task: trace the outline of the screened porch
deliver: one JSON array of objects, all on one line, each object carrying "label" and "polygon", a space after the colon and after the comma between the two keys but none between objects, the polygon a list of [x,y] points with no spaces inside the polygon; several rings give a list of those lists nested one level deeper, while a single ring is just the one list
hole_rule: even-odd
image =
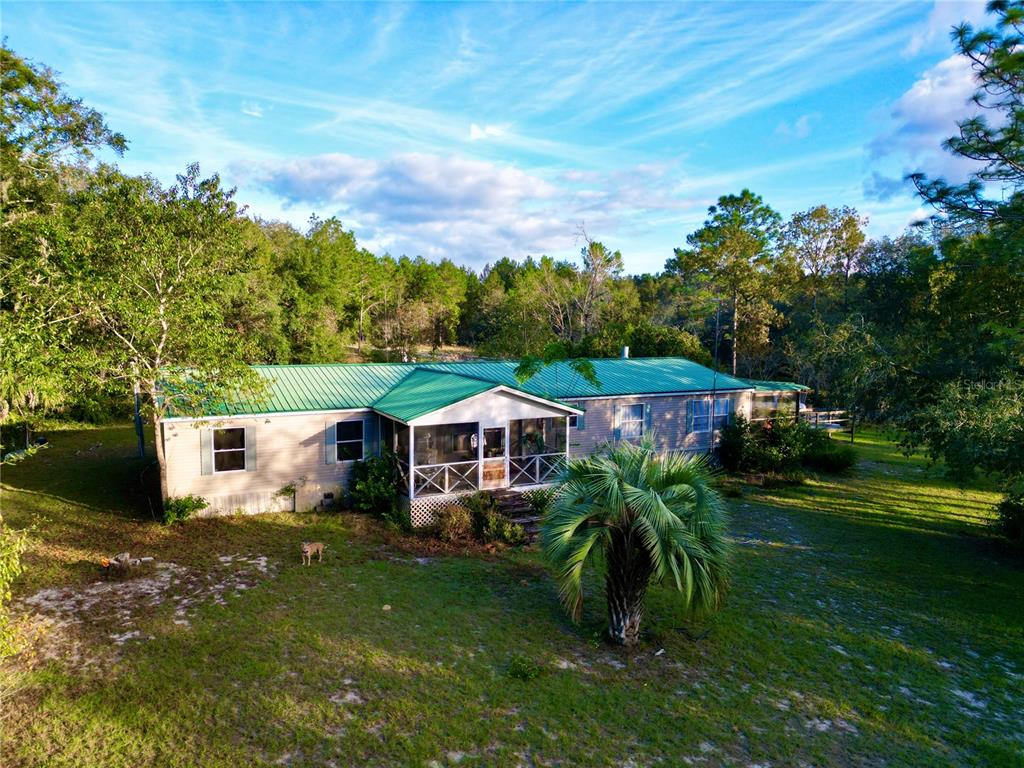
[{"label": "screened porch", "polygon": [[394,452],[398,469],[400,490],[408,499],[516,487],[528,487],[552,482],[564,466],[567,454],[567,416],[546,416],[536,418],[512,419],[500,425],[478,421],[417,425],[407,425],[382,416],[381,427],[382,446]]}]

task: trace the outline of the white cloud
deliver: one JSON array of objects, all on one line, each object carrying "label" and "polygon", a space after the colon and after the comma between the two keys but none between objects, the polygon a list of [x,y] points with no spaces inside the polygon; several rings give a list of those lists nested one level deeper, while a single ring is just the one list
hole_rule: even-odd
[{"label": "white cloud", "polygon": [[927,20],[924,25],[915,31],[903,52],[905,56],[913,56],[934,45],[947,46],[952,28],[966,21],[974,25],[984,23],[986,0],[937,0],[934,4]]},{"label": "white cloud", "polygon": [[436,257],[444,256],[479,263],[506,255],[515,256],[564,249],[573,231],[570,220],[555,213],[558,207],[549,203],[560,191],[548,181],[514,167],[457,156],[406,153],[379,160],[334,153],[291,161],[275,161],[237,169],[236,173],[282,197],[289,206],[316,205],[358,224],[357,233],[369,248]]},{"label": "white cloud", "polygon": [[489,125],[481,126],[476,123],[472,123],[470,127],[469,137],[470,141],[475,141],[489,138],[502,136],[505,132],[505,128],[497,125]]},{"label": "white cloud", "polygon": [[784,138],[801,140],[808,137],[812,131],[812,124],[820,119],[820,113],[803,114],[791,124],[784,121],[779,124],[774,131],[776,135]]},{"label": "white cloud", "polygon": [[264,115],[264,107],[258,102],[254,101],[244,100],[241,105],[240,111],[245,115],[256,118],[262,118]]},{"label": "white cloud", "polygon": [[293,160],[276,160],[233,167],[233,176],[242,183],[271,193],[291,209],[317,208],[324,215],[339,215],[370,250],[437,258],[445,256],[478,266],[506,255],[517,259],[529,254],[565,255],[576,251],[575,232],[584,221],[593,237],[606,237],[611,242],[650,226],[653,217],[679,220],[683,211],[702,210],[709,200],[684,193],[677,181],[677,168],[663,164],[645,164],[608,172],[568,171],[549,179],[513,166],[453,155],[401,153],[380,160],[333,153]]},{"label": "white cloud", "polygon": [[906,173],[923,167],[932,175],[960,176],[976,166],[973,162],[952,155],[942,150],[942,142],[957,132],[957,123],[977,113],[978,109],[970,100],[977,87],[969,60],[954,54],[925,71],[914,84],[893,103],[889,111],[889,125],[869,144],[869,155],[875,160],[886,158],[899,163]]},{"label": "white cloud", "polygon": [[264,108],[260,103],[253,101],[243,101],[240,110],[245,115],[256,118],[262,118],[264,115]]}]

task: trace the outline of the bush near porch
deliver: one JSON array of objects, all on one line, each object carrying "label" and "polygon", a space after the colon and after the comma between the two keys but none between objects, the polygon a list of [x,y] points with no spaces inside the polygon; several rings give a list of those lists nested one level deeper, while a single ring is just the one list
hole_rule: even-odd
[{"label": "bush near porch", "polygon": [[[154,519],[139,488],[130,427],[51,433],[52,448],[14,468],[5,468],[2,487],[5,521],[18,529],[37,523],[14,594],[21,600],[52,588],[82,597],[96,580],[98,557],[126,550],[184,568],[180,579],[212,588],[250,578],[251,588],[200,594],[177,625],[173,586],[130,604],[129,619],[103,616],[97,606],[65,634],[80,654],[33,665],[3,699],[3,763],[10,767],[53,766],[419,765],[611,764],[788,765],[1016,765],[1022,760],[1024,724],[1024,572],[990,532],[999,493],[983,484],[961,491],[920,456],[905,457],[885,436],[867,431],[858,437],[859,471],[774,489],[739,486],[741,496],[730,501],[736,553],[731,594],[710,624],[683,623],[674,594],[658,587],[650,592],[646,632],[638,649],[623,652],[600,641],[605,616],[598,583],[590,583],[581,628],[573,627],[558,606],[556,588],[535,552],[524,550],[423,558],[418,538],[399,536],[361,515],[292,513],[200,519],[166,527]],[[298,544],[305,539],[327,543],[324,562],[300,566]],[[110,652],[117,656],[97,669],[81,662]]]}]

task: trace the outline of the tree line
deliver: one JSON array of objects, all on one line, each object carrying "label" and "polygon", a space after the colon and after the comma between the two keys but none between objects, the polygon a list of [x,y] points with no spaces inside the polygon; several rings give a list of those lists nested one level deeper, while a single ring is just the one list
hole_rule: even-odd
[{"label": "tree line", "polygon": [[1018,483],[1024,460],[1024,323],[1024,48],[1021,44],[1022,2],[996,2],[991,28],[958,27],[952,39],[974,68],[981,116],[964,120],[945,148],[975,161],[978,169],[964,185],[916,173],[911,180],[936,213],[927,224],[895,237],[868,239],[863,218],[852,207],[819,205],[785,218],[749,189],[719,197],[700,227],[683,237],[658,274],[628,275],[620,252],[580,232],[578,260],[499,255],[479,273],[450,261],[371,254],[339,220],[312,218],[304,229],[248,216],[219,178],[190,165],[170,186],[95,160],[98,152],[122,154],[130,145],[100,114],[69,94],[49,68],[26,61],[4,45],[2,83],[0,329],[0,421],[25,421],[49,412],[94,419],[121,412],[133,388],[145,398],[154,420],[163,413],[158,382],[195,407],[216,391],[256,386],[247,364],[411,359],[423,355],[462,354],[511,358],[558,353],[570,358],[614,356],[627,344],[637,356],[680,355],[746,377],[796,380],[813,386],[821,402],[899,426],[909,445],[924,445],[966,474],[980,467]]}]

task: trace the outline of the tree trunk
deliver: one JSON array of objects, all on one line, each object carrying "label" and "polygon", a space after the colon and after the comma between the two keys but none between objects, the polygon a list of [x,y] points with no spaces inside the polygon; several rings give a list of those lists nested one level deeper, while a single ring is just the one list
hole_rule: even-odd
[{"label": "tree trunk", "polygon": [[155,451],[159,469],[160,481],[161,507],[168,494],[168,485],[164,446],[161,434],[158,414],[155,411],[152,415],[152,422],[154,430],[154,437]]},{"label": "tree trunk", "polygon": [[610,640],[620,645],[631,646],[638,643],[643,615],[646,591],[651,573],[650,561],[645,552],[634,548],[631,542],[620,536],[615,536],[609,553],[606,586]]},{"label": "tree trunk", "polygon": [[618,585],[609,580],[607,584],[609,635],[610,639],[617,644],[625,646],[630,646],[638,644],[644,608],[645,589],[635,590],[620,590]]}]

